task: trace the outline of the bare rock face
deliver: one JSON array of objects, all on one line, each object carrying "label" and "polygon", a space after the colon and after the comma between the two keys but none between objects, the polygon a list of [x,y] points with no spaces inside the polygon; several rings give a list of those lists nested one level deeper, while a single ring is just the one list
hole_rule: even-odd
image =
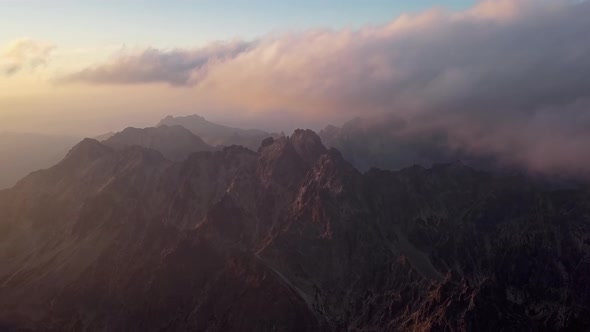
[{"label": "bare rock face", "polygon": [[298,154],[308,165],[313,166],[320,156],[326,153],[327,149],[323,145],[319,136],[314,132],[308,129],[307,130],[297,129],[290,138],[290,140]]},{"label": "bare rock face", "polygon": [[178,136],[174,135],[152,140],[152,132],[131,130],[107,144],[88,139],[75,146],[63,161],[50,169],[31,174],[11,189],[0,193],[0,329],[40,331],[86,330],[91,331],[357,331],[498,331],[587,330],[590,326],[590,194],[587,189],[551,190],[516,176],[495,176],[458,164],[436,165],[429,169],[414,167],[394,172],[373,169],[362,175],[334,149],[327,150],[313,131],[297,130],[292,136],[264,139],[257,152],[239,146],[191,153],[182,158],[165,157],[169,141],[159,139]]}]

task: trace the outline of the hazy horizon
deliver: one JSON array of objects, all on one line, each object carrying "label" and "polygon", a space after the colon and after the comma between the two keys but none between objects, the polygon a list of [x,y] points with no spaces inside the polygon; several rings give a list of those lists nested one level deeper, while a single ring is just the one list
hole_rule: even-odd
[{"label": "hazy horizon", "polygon": [[350,1],[303,2],[298,6],[256,1],[247,5],[234,2],[147,2],[100,3],[93,1],[1,1],[1,18],[10,28],[0,33],[0,131],[91,137],[130,126],[148,128],[164,117],[199,114],[211,121],[237,127],[289,132],[297,128],[321,129],[330,124],[340,125],[358,116],[378,124],[384,118],[393,121],[388,128],[405,137],[418,137],[437,132],[445,136],[449,148],[487,154],[537,170],[590,173],[590,159],[584,152],[590,138],[587,128],[590,123],[590,44],[583,42],[590,27],[590,3],[583,1],[488,0],[482,1],[415,2],[411,5],[379,1],[363,4]]},{"label": "hazy horizon", "polygon": [[[82,136],[120,130],[127,126],[151,126],[167,115],[178,115],[200,114],[213,121],[226,122],[231,125],[244,124],[269,130],[289,130],[302,126],[318,128],[327,124],[331,118],[318,119],[298,115],[297,105],[293,105],[290,118],[285,121],[284,116],[267,115],[281,111],[253,108],[207,101],[195,96],[195,87],[180,87],[157,81],[134,84],[116,82],[95,86],[87,84],[63,84],[56,82],[63,77],[87,67],[93,67],[125,55],[131,56],[149,50],[157,50],[161,52],[198,52],[217,43],[249,42],[269,38],[279,38],[316,29],[360,29],[372,25],[382,25],[408,12],[418,12],[435,7],[430,1],[415,1],[410,4],[382,1],[360,4],[353,1],[302,1],[295,5],[258,1],[251,2],[246,5],[234,1],[204,2],[172,1],[151,1],[147,2],[125,1],[114,3],[98,1],[0,1],[0,19],[5,27],[0,33],[0,131]],[[470,5],[471,1],[453,0],[436,3],[437,7],[453,10],[462,9]],[[180,55],[179,61],[194,61],[183,59]],[[261,117],[259,112],[268,114]]]}]

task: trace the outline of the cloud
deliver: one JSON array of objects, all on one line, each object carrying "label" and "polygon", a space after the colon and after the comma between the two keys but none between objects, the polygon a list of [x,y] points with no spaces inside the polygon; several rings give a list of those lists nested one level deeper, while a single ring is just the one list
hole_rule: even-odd
[{"label": "cloud", "polygon": [[414,135],[435,130],[444,132],[449,145],[476,152],[490,153],[539,171],[590,172],[590,158],[585,151],[590,142],[590,76],[590,44],[586,41],[590,28],[590,2],[529,0],[493,0],[480,2],[470,9],[458,13],[438,9],[399,17],[388,24],[353,30],[316,30],[264,37],[254,43],[234,47],[218,46],[199,49],[166,51],[151,49],[135,54],[119,55],[109,62],[69,75],[66,80],[94,83],[124,83],[129,84],[165,82],[175,85],[193,86],[195,94],[229,107],[265,113],[281,110],[295,111],[305,117],[340,119],[360,115],[394,114],[408,124],[403,132]]},{"label": "cloud", "polygon": [[172,50],[161,50],[153,48],[144,49],[139,52],[131,52],[124,50],[112,58],[110,62],[94,67],[86,68],[78,72],[70,74],[59,80],[63,82],[84,82],[96,84],[128,84],[151,83],[166,83],[177,86],[189,84],[191,77],[197,75],[206,75],[207,66],[217,61],[224,61],[230,59],[243,52],[253,45],[251,42],[235,41],[227,43],[214,43],[202,48],[187,50],[178,49]]},{"label": "cloud", "polygon": [[0,51],[0,74],[7,76],[11,76],[26,69],[33,70],[46,65],[51,54],[55,47],[53,44],[30,39],[19,39],[9,44]]}]

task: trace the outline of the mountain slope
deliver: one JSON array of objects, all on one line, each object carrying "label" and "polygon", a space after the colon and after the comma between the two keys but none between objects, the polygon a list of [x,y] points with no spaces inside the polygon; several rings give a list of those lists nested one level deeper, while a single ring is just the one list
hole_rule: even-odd
[{"label": "mountain slope", "polygon": [[236,145],[219,151],[196,152],[180,163],[167,160],[159,153],[138,146],[114,149],[89,138],[76,146],[61,163],[48,170],[34,173],[10,190],[0,192],[0,261],[0,326],[37,330],[177,330],[222,331],[415,330],[419,331],[582,330],[589,328],[590,226],[590,194],[587,189],[549,190],[520,177],[504,177],[477,171],[461,164],[436,165],[429,169],[414,167],[395,172],[375,170],[362,174],[352,167],[337,150],[325,148],[315,133],[298,129],[292,136],[266,139],[256,153]]}]

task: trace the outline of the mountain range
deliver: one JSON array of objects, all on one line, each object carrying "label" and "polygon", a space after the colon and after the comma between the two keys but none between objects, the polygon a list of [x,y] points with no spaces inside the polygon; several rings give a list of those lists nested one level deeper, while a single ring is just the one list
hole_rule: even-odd
[{"label": "mountain range", "polygon": [[[318,133],[326,146],[337,148],[352,165],[363,172],[373,167],[396,170],[414,165],[430,166],[435,163],[461,161],[471,166],[493,170],[498,161],[490,156],[478,155],[450,148],[443,133],[433,132],[426,135],[408,136],[402,131],[403,125],[395,119],[386,119],[377,123],[368,119],[358,118],[347,122],[339,127],[329,125]],[[167,144],[170,149],[165,149],[170,155],[164,155],[169,159],[175,160],[182,159],[192,152],[223,148],[225,146],[240,145],[256,151],[263,140],[269,137],[278,138],[285,135],[254,129],[245,129],[235,128],[211,122],[198,115],[176,117],[168,116],[163,119],[153,128],[128,128],[118,133],[109,132],[93,138],[110,146],[122,146],[137,145],[149,148],[164,148],[158,144]],[[0,134],[0,155],[4,161],[0,165],[0,188],[7,188],[32,171],[47,168],[56,164],[79,139],[78,138],[28,134],[5,134]],[[161,127],[181,127],[186,128],[185,132],[178,128],[169,130],[169,135],[160,142],[154,142],[153,134]]]},{"label": "mountain range", "polygon": [[[110,132],[94,137],[97,141],[103,141],[107,145],[114,147],[137,145],[149,148],[162,149],[166,151],[165,156],[172,160],[182,159],[193,152],[210,150],[232,145],[242,145],[256,151],[263,139],[270,137],[277,137],[281,135],[254,129],[249,130],[230,127],[210,122],[198,115],[182,117],[165,117],[155,128],[128,128],[118,133]],[[74,145],[79,142],[81,138],[75,137],[20,133],[0,133],[0,189],[12,187],[19,179],[34,171],[51,167],[61,160]],[[153,135],[159,130],[168,132],[157,135]],[[170,127],[175,129],[161,129]],[[169,147],[160,146],[163,144]],[[153,140],[162,140],[158,142]]]},{"label": "mountain range", "polygon": [[586,185],[565,189],[554,188],[517,175],[502,175],[479,171],[459,162],[391,171],[372,169],[361,173],[335,149],[325,147],[319,135],[309,130],[297,130],[290,136],[264,138],[255,151],[238,145],[192,153],[170,150],[169,137],[181,137],[190,150],[199,141],[177,127],[139,130],[129,129],[102,142],[88,138],[79,143],[54,167],[30,174],[10,189],[0,192],[0,328],[27,331],[187,331],[516,331],[589,330],[590,326],[590,193]]},{"label": "mountain range", "polygon": [[269,137],[278,138],[279,134],[266,132],[258,129],[244,129],[231,127],[207,121],[203,116],[196,115],[182,116],[176,117],[168,116],[161,120],[156,127],[164,125],[171,126],[178,125],[184,127],[196,135],[200,137],[209,144],[213,146],[223,146],[240,145],[255,151],[259,147],[262,140]]}]

